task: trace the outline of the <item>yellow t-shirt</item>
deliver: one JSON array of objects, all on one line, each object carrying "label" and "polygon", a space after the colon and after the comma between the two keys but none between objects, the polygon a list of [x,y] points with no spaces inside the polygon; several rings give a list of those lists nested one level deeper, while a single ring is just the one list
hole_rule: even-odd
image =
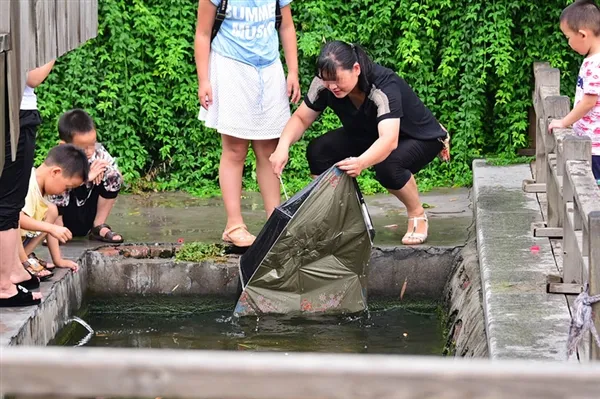
[{"label": "yellow t-shirt", "polygon": [[[38,221],[42,221],[45,219],[48,208],[48,202],[42,194],[37,181],[36,171],[33,167],[29,183],[28,192],[25,200],[25,204],[22,210],[26,215]],[[20,231],[22,237],[34,237],[40,234],[40,232],[34,232],[22,229]]]}]

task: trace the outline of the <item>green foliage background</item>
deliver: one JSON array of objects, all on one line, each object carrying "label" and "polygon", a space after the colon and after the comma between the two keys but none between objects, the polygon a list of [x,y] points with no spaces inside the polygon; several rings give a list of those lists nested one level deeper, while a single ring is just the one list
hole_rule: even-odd
[{"label": "green foliage background", "polygon": [[[354,0],[350,1],[296,0],[292,5],[298,36],[301,83],[304,94],[314,74],[314,63],[323,40],[338,39],[361,43],[376,61],[395,70],[406,79],[436,116],[452,133],[452,163],[443,166],[436,160],[417,177],[422,188],[440,185],[468,185],[471,180],[470,164],[474,158],[491,155],[509,161],[515,157],[516,150],[528,146],[528,111],[531,105],[533,61],[544,60],[563,71],[563,93],[572,95],[580,57],[569,48],[558,26],[558,16],[568,1],[494,0],[485,2],[461,0]],[[117,159],[127,181],[133,188],[161,190],[183,189],[198,194],[211,194],[217,191],[220,139],[216,132],[206,128],[197,120],[198,106],[193,44],[197,7],[197,0],[101,0],[99,4],[99,36],[60,59],[46,82],[38,89],[39,107],[45,121],[39,132],[37,162],[57,141],[56,122],[62,111],[81,106],[96,119],[100,139]],[[308,140],[338,126],[339,122],[333,114],[326,112],[291,152],[291,160],[283,176],[289,191],[301,188],[309,179],[305,151]],[[257,189],[254,168],[254,156],[249,155],[245,175],[245,189]],[[359,179],[366,194],[383,190],[368,171]]]}]

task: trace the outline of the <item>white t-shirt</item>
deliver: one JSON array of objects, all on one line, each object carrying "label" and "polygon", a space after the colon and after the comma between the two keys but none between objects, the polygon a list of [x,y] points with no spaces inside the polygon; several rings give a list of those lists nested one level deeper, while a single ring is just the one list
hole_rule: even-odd
[{"label": "white t-shirt", "polygon": [[37,110],[37,97],[35,93],[34,89],[26,85],[24,91],[20,107],[20,110]]},{"label": "white t-shirt", "polygon": [[[600,95],[600,54],[596,54],[586,58],[581,65],[577,81],[577,85],[574,105],[575,107],[585,94]],[[582,135],[589,136],[592,141],[592,151],[593,155],[600,155],[600,96],[595,106],[584,116],[573,124],[573,129],[577,135]]]}]

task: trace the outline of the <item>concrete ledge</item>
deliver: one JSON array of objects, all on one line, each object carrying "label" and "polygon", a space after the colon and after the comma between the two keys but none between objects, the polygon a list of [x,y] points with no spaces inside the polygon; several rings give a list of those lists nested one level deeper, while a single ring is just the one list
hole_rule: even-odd
[{"label": "concrete ledge", "polygon": [[52,281],[42,282],[40,286],[40,291],[43,295],[42,303],[38,306],[34,306],[15,308],[0,308],[0,346],[11,345],[46,345],[64,325],[65,321],[81,306],[86,289],[87,273],[86,268],[80,268],[79,273],[73,273],[64,269],[57,269]]},{"label": "concrete ledge", "polygon": [[[46,345],[64,325],[65,321],[81,306],[85,294],[105,295],[138,295],[151,294],[221,296],[236,299],[238,294],[239,271],[238,267],[239,257],[231,254],[222,262],[211,260],[197,263],[191,262],[176,262],[172,257],[175,247],[170,244],[158,245],[132,244],[119,247],[108,246],[86,251],[80,259],[80,271],[75,274],[60,268],[51,282],[42,283],[41,288],[44,298],[40,307],[12,308],[0,308],[0,345]],[[369,273],[369,297],[399,297],[403,283],[407,280],[407,288],[404,295],[404,300],[441,300],[443,291],[460,254],[460,248],[451,247],[445,248],[420,246],[412,248],[404,247],[373,248]]]},{"label": "concrete ledge", "polygon": [[[223,263],[210,260],[198,263],[188,262],[176,262],[173,258],[161,259],[161,254],[168,254],[169,250],[161,251],[161,247],[138,245],[124,251],[110,246],[86,252],[83,261],[89,272],[89,292],[95,294],[175,294],[216,295],[234,298],[238,293],[239,270],[238,269],[239,257],[231,254]],[[407,285],[404,298],[413,300],[432,299],[440,299],[443,291],[455,264],[460,248],[450,247],[424,247],[386,247],[373,249],[369,266],[368,293],[370,297],[398,297],[406,279]],[[151,258],[145,258],[152,250],[157,254]]]},{"label": "concrete ledge", "polygon": [[[480,159],[473,162],[475,216],[477,227],[478,254],[480,263],[485,317],[489,354],[492,359],[518,358],[536,360],[566,360],[566,346],[570,321],[570,315],[565,295],[545,294],[546,274],[557,274],[557,268],[548,238],[534,238],[531,231],[531,223],[542,221],[541,209],[534,193],[524,193],[521,186],[523,179],[531,178],[529,165],[518,165],[502,167],[492,167]],[[534,245],[539,246],[539,251],[533,252],[530,248]]]}]

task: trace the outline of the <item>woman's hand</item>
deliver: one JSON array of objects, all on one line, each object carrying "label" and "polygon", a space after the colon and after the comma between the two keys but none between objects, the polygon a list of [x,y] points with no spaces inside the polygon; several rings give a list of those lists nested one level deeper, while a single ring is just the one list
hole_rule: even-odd
[{"label": "woman's hand", "polygon": [[294,103],[298,103],[301,97],[301,95],[298,74],[296,73],[288,73],[287,80],[287,94],[290,98],[290,101]]},{"label": "woman's hand", "polygon": [[212,105],[213,99],[211,83],[207,80],[199,83],[198,94],[199,101],[202,107],[208,110],[209,105]]},{"label": "woman's hand", "polygon": [[362,171],[366,168],[366,166],[360,157],[352,157],[342,160],[335,165],[340,169],[346,172],[349,176],[354,177],[359,176]]},{"label": "woman's hand", "polygon": [[269,158],[273,169],[274,174],[280,177],[283,171],[283,170],[287,163],[289,158],[288,149],[284,148],[281,148],[278,146],[274,153],[273,152]]}]

